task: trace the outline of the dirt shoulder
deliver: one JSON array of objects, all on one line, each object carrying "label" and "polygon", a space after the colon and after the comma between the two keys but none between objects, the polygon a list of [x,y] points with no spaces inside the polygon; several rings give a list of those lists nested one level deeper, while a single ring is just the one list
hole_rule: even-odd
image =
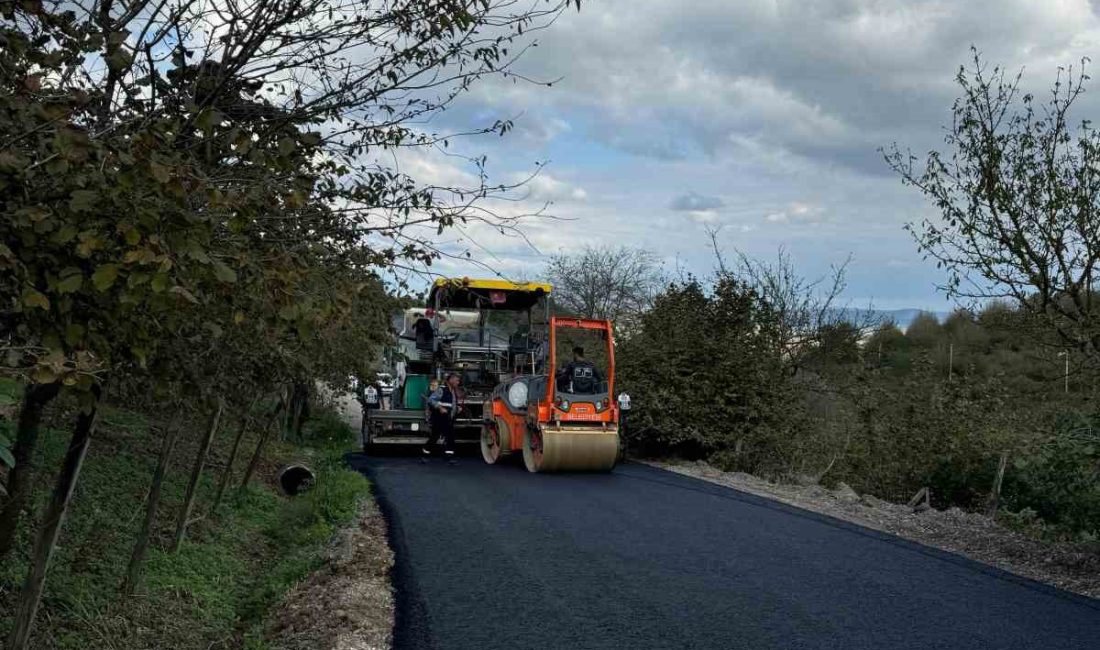
[{"label": "dirt shoulder", "polygon": [[1096,545],[1046,542],[1003,527],[987,517],[954,508],[944,511],[887,502],[868,495],[860,495],[842,483],[833,491],[818,485],[807,486],[771,483],[748,474],[723,472],[704,463],[640,461],[653,466],[771,499],[964,556],[1020,576],[1093,598],[1100,598],[1100,548]]},{"label": "dirt shoulder", "polygon": [[361,505],[357,523],[341,531],[329,549],[324,567],[314,573],[288,593],[273,616],[269,639],[271,647],[280,650],[387,650],[391,647],[394,616],[394,603],[390,575],[394,557],[387,541],[385,522],[373,499],[368,499]]}]

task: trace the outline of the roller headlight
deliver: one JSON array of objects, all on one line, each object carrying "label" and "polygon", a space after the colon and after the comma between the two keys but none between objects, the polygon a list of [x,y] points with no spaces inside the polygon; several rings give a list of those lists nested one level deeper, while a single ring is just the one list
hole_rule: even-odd
[{"label": "roller headlight", "polygon": [[511,385],[508,390],[507,397],[509,403],[512,408],[522,408],[526,406],[528,398],[528,387],[526,383],[522,382],[518,382]]}]

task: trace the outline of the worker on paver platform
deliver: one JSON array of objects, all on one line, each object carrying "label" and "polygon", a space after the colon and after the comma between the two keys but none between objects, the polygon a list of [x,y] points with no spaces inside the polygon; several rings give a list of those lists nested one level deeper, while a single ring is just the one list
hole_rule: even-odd
[{"label": "worker on paver platform", "polygon": [[421,350],[432,350],[434,346],[435,330],[430,320],[422,314],[418,313],[414,317],[414,322],[413,329],[416,340],[416,347]]},{"label": "worker on paver platform", "polygon": [[432,454],[431,450],[442,437],[444,445],[444,454],[450,464],[456,464],[454,444],[454,421],[456,417],[459,404],[458,397],[458,388],[461,382],[460,376],[456,373],[447,373],[443,384],[433,391],[428,401],[431,410],[430,423],[431,432],[428,440],[422,451],[422,463],[426,461]]}]

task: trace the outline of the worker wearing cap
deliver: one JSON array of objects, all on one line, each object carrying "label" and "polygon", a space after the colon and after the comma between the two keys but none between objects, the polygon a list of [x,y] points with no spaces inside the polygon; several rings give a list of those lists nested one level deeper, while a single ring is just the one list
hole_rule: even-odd
[{"label": "worker wearing cap", "polygon": [[594,394],[602,378],[595,366],[584,358],[584,349],[578,346],[573,348],[574,359],[559,372],[557,379],[558,390],[576,394]]},{"label": "worker wearing cap", "polygon": [[431,448],[436,445],[442,436],[444,444],[444,454],[450,464],[455,464],[454,435],[454,422],[457,415],[458,405],[458,388],[461,381],[460,376],[456,373],[448,373],[443,382],[430,396],[428,402],[431,410],[430,421],[431,433],[426,445],[422,450],[422,461],[426,462],[431,455]]}]

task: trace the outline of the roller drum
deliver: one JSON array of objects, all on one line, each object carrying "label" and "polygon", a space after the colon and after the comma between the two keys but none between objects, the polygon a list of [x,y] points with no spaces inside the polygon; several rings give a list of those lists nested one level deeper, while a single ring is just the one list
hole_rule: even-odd
[{"label": "roller drum", "polygon": [[530,472],[581,471],[610,471],[616,464],[619,453],[619,435],[617,429],[588,428],[536,429],[529,427],[525,434],[523,452],[525,465]]}]

